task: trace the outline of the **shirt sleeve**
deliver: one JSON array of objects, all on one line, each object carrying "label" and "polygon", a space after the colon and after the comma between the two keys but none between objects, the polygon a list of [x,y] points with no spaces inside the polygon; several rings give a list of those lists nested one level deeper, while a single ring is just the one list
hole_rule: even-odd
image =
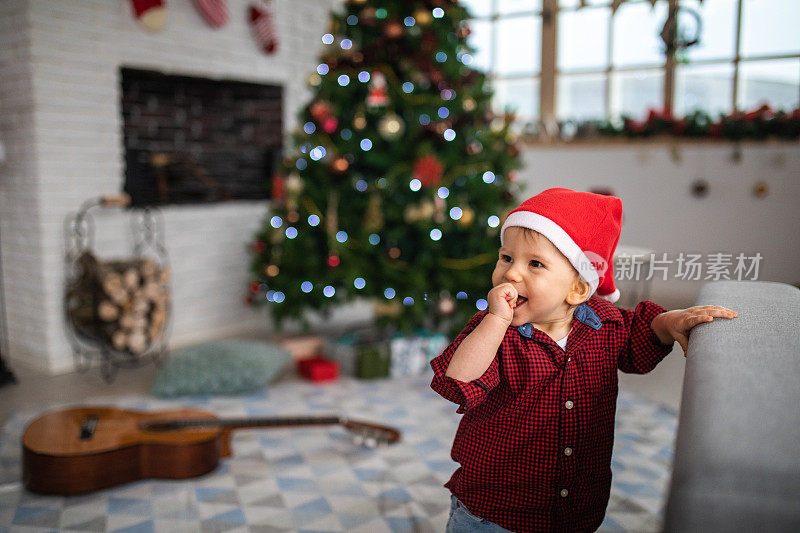
[{"label": "shirt sleeve", "polygon": [[649,372],[667,355],[672,351],[674,342],[668,345],[662,344],[651,327],[651,323],[656,316],[667,311],[663,307],[650,301],[641,301],[634,310],[619,308],[624,320],[624,329],[621,346],[618,356],[618,367],[622,372],[642,374]]},{"label": "shirt sleeve", "polygon": [[454,353],[465,337],[469,335],[482,320],[487,313],[483,311],[475,315],[451,344],[447,346],[441,354],[432,360],[430,364],[434,372],[431,388],[445,398],[459,405],[457,412],[462,413],[480,404],[487,397],[488,393],[500,383],[499,370],[499,361],[497,355],[482,376],[470,382],[463,382],[445,375],[451,359]]}]

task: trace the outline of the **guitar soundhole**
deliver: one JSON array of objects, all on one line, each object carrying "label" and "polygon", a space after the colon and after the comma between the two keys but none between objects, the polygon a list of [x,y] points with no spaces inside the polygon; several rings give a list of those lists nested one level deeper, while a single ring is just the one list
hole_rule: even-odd
[{"label": "guitar soundhole", "polygon": [[98,418],[96,415],[87,415],[83,421],[80,430],[80,440],[87,440],[91,439],[96,429]]}]

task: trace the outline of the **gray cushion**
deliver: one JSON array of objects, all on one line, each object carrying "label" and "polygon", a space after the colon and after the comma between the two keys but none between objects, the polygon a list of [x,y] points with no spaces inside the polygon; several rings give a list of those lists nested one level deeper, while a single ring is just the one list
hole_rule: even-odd
[{"label": "gray cushion", "polygon": [[737,311],[739,316],[732,320],[719,319],[693,328],[690,336],[671,487],[666,515],[666,531],[682,532],[779,531],[800,531],[800,361],[800,290],[787,284],[755,281],[721,281],[704,284],[694,305],[721,305]]},{"label": "gray cushion", "polygon": [[239,394],[263,387],[278,375],[292,359],[291,354],[283,348],[266,342],[227,340],[201,344],[181,349],[172,353],[152,384],[151,393],[156,396],[167,397],[193,395]]}]

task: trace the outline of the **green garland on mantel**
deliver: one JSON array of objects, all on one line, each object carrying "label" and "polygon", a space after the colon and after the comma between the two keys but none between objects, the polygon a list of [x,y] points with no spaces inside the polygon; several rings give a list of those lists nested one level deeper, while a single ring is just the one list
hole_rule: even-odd
[{"label": "green garland on mantel", "polygon": [[600,137],[624,137],[632,139],[639,139],[653,137],[667,137],[701,139],[715,139],[736,141],[776,139],[794,141],[800,139],[800,108],[791,111],[777,110],[768,105],[763,105],[750,111],[721,115],[716,121],[705,111],[696,111],[681,118],[674,117],[669,111],[650,110],[645,121],[640,121],[624,116],[621,122],[603,121],[588,121],[580,123],[561,124],[561,139],[566,140],[582,140]]}]

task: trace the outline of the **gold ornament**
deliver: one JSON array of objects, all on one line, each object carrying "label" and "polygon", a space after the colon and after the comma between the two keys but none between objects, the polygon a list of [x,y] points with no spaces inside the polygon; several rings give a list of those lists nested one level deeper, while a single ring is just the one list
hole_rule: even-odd
[{"label": "gold ornament", "polygon": [[346,158],[340,156],[333,160],[331,166],[334,171],[340,174],[346,172],[349,167],[349,164]]},{"label": "gold ornament", "polygon": [[470,98],[465,98],[462,104],[464,110],[467,111],[473,111],[476,107],[476,103],[474,99]]},{"label": "gold ornament", "polygon": [[403,120],[396,114],[388,111],[380,121],[378,125],[379,132],[384,139],[389,140],[394,140],[398,138],[403,134],[405,127]]},{"label": "gold ornament", "polygon": [[420,9],[415,11],[413,16],[417,23],[421,25],[427,25],[431,22],[432,18],[430,12],[424,9]]},{"label": "gold ornament", "polygon": [[384,26],[384,34],[390,39],[397,39],[403,36],[403,27],[400,23],[396,22],[390,22]]},{"label": "gold ornament", "polygon": [[279,267],[276,265],[272,264],[267,267],[266,266],[265,273],[270,277],[274,277],[278,275],[279,273]]},{"label": "gold ornament", "polygon": [[353,120],[353,126],[357,129],[361,130],[365,128],[367,124],[366,118],[362,112],[358,112],[355,116]]},{"label": "gold ornament", "polygon": [[316,73],[312,73],[307,79],[307,83],[309,86],[313,86],[315,87],[320,85],[322,80],[320,75]]},{"label": "gold ornament", "polygon": [[304,185],[302,179],[295,173],[291,173],[287,178],[285,184],[285,189],[287,194],[297,196],[302,190]]},{"label": "gold ornament", "polygon": [[475,213],[473,209],[469,207],[462,207],[462,215],[458,222],[461,226],[467,226],[471,225],[475,218]]}]

